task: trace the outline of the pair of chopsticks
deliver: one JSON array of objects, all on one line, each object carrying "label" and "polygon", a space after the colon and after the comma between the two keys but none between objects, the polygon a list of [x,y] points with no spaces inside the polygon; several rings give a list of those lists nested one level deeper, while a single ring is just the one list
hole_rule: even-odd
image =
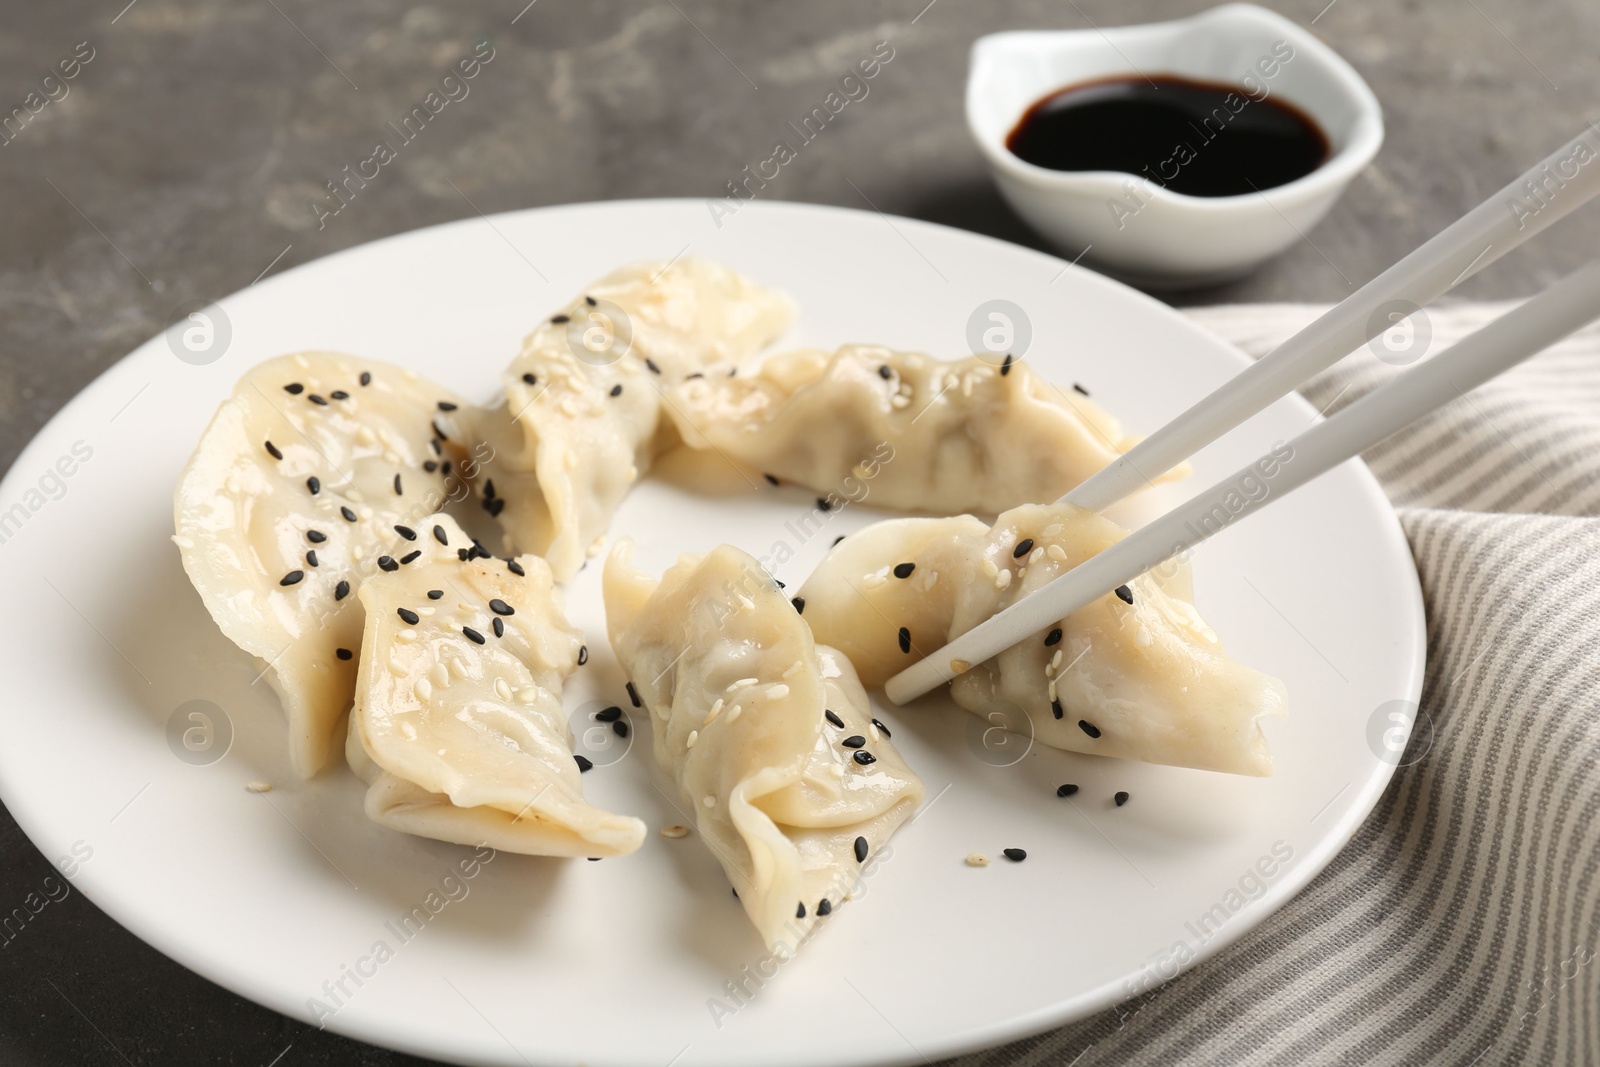
[{"label": "pair of chopsticks", "polygon": [[[1241,520],[1600,317],[1600,263],[1585,266],[1493,322],[1303,433],[1271,457],[1248,466],[1004,609],[886,682],[885,694],[900,705],[956,677],[953,661],[978,664]],[[1401,306],[1418,309],[1600,194],[1600,126],[1592,126],[1198,403],[1063,497],[1062,502],[1099,512],[1143,486],[1394,325],[1384,310]],[[1268,486],[1242,495],[1240,483]]]}]

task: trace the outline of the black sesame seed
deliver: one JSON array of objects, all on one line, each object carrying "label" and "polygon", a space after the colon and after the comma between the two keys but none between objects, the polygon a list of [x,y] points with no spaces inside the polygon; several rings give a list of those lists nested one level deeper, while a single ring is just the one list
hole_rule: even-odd
[{"label": "black sesame seed", "polygon": [[305,555],[306,561],[309,566],[314,568],[319,566],[318,559],[315,550],[308,550]]},{"label": "black sesame seed", "polygon": [[524,383],[530,386],[535,386],[537,383],[537,377],[532,373],[525,373],[521,376]]},{"label": "black sesame seed", "polygon": [[775,487],[780,486],[780,480],[775,476],[769,473],[763,473],[763,476],[769,484]]},{"label": "black sesame seed", "polygon": [[1086,720],[1080,720],[1078,724],[1085,734],[1094,739],[1101,738],[1101,731],[1094,725]]},{"label": "black sesame seed", "polygon": [[706,376],[700,372],[695,372],[686,376],[686,380],[702,379]]},{"label": "black sesame seed", "polygon": [[853,735],[841,741],[841,745],[847,748],[854,749],[862,748],[866,743],[866,738],[861,735]]},{"label": "black sesame seed", "polygon": [[436,601],[442,598],[444,594],[444,590],[434,589],[427,592],[428,599]]},{"label": "black sesame seed", "polygon": [[806,909],[804,903],[800,902],[797,907],[796,918],[804,918],[806,914]]},{"label": "black sesame seed", "polygon": [[563,324],[570,321],[570,316],[563,314],[558,314],[551,317],[551,323],[556,324]]},{"label": "black sesame seed", "polygon": [[430,439],[429,443],[435,455],[442,455],[442,447],[437,439]]},{"label": "black sesame seed", "polygon": [[593,765],[592,762],[581,754],[575,754],[574,759],[581,773],[584,773],[592,769]]},{"label": "black sesame seed", "polygon": [[648,357],[646,357],[644,361],[649,371],[654,374],[660,375],[661,371],[658,365],[653,360]]},{"label": "black sesame seed", "polygon": [[271,457],[277,460],[282,460],[283,456],[280,450],[268,439],[265,443],[265,449]]},{"label": "black sesame seed", "polygon": [[422,464],[424,471],[431,473],[436,472],[439,466],[437,462],[429,459]]},{"label": "black sesame seed", "polygon": [[1115,590],[1115,594],[1126,603],[1130,605],[1134,604],[1134,598],[1130,588],[1126,585],[1121,585]]},{"label": "black sesame seed", "polygon": [[355,512],[347,506],[341,506],[340,511],[342,516],[345,520],[353,523],[359,520]]},{"label": "black sesame seed", "polygon": [[621,719],[622,715],[622,709],[618,706],[610,706],[595,714],[596,721],[607,723],[615,722]]},{"label": "black sesame seed", "polygon": [[608,394],[612,397],[618,397],[623,391],[623,387],[620,382],[612,387]]},{"label": "black sesame seed", "polygon": [[473,553],[477,556],[484,558],[491,558],[491,554],[479,539],[474,538],[472,544]]},{"label": "black sesame seed", "polygon": [[518,576],[525,576],[525,571],[520,563],[513,559],[506,560],[508,570],[512,573]]},{"label": "black sesame seed", "polygon": [[493,498],[497,495],[495,489],[492,479],[489,479],[485,482],[482,495],[487,498]]},{"label": "black sesame seed", "polygon": [[1047,647],[1056,645],[1062,640],[1063,634],[1062,628],[1056,627],[1049,632],[1046,637],[1044,643]]},{"label": "black sesame seed", "polygon": [[419,623],[420,619],[419,615],[410,609],[402,607],[397,609],[397,613],[400,618],[409,625],[415,625]]},{"label": "black sesame seed", "polygon": [[280,586],[291,586],[296,584],[304,578],[304,571],[296,569],[289,572],[280,580]]},{"label": "black sesame seed", "polygon": [[1030,537],[1019,542],[1016,546],[1013,552],[1013,558],[1020,558],[1031,552],[1034,546],[1034,541]]},{"label": "black sesame seed", "polygon": [[447,441],[451,439],[440,429],[436,419],[430,423],[433,431],[438,440]]},{"label": "black sesame seed", "polygon": [[432,529],[432,533],[437,542],[442,545],[448,545],[447,534],[441,525],[434,525]]},{"label": "black sesame seed", "polygon": [[330,397],[335,400],[345,400],[349,398],[348,392],[341,390],[335,390],[330,393]]},{"label": "black sesame seed", "polygon": [[488,603],[489,608],[497,615],[509,616],[515,614],[515,609],[498,598],[493,598]]},{"label": "black sesame seed", "polygon": [[858,836],[853,843],[854,855],[858,863],[864,862],[867,857],[869,849],[868,842],[864,836]]},{"label": "black sesame seed", "polygon": [[416,541],[416,533],[412,528],[402,525],[397,524],[392,528],[405,539],[409,541]]},{"label": "black sesame seed", "polygon": [[363,371],[360,375],[359,378],[360,385],[365,386],[370,385],[372,380],[372,376],[370,372]]},{"label": "black sesame seed", "polygon": [[493,517],[498,517],[505,507],[506,503],[504,498],[483,499],[482,504],[485,510]]},{"label": "black sesame seed", "polygon": [[439,411],[449,412],[457,410],[457,406],[455,403],[446,401],[439,401],[437,404]]},{"label": "black sesame seed", "polygon": [[870,721],[886,738],[893,737],[890,731],[879,719],[873,718]]},{"label": "black sesame seed", "polygon": [[377,564],[380,569],[386,572],[391,572],[397,570],[399,565],[393,558],[387,555],[383,555],[377,560]]},{"label": "black sesame seed", "polygon": [[496,637],[499,638],[503,637],[505,629],[503,619],[496,617],[491,620],[491,627]]},{"label": "black sesame seed", "polygon": [[316,394],[308,394],[307,399],[311,402],[320,406],[327,406],[328,402],[326,399]]},{"label": "black sesame seed", "polygon": [[301,383],[295,382],[283,386],[284,390],[292,395],[297,395],[304,391],[304,387]]},{"label": "black sesame seed", "polygon": [[422,554],[420,549],[411,552],[400,558],[399,563],[403,565],[409,564],[419,558]]},{"label": "black sesame seed", "polygon": [[1090,395],[1088,390],[1084,388],[1081,384],[1074,382],[1071,387],[1080,394],[1086,397]]},{"label": "black sesame seed", "polygon": [[898,640],[902,653],[910,653],[911,649],[911,637],[909,629],[905,627],[900,627],[898,631]]},{"label": "black sesame seed", "polygon": [[307,479],[306,484],[307,488],[311,495],[317,495],[321,489],[320,479],[315,476],[312,476]]},{"label": "black sesame seed", "polygon": [[344,648],[335,649],[337,658],[342,661],[349,661],[353,658],[353,654],[352,650]]},{"label": "black sesame seed", "polygon": [[909,578],[915,569],[915,563],[911,562],[904,562],[896,565],[893,569],[893,573],[896,578],[903,579]]},{"label": "black sesame seed", "polygon": [[1004,359],[999,373],[1003,376],[1008,375],[1014,360],[1013,355],[1008,353]]},{"label": "black sesame seed", "polygon": [[323,543],[326,539],[326,535],[320,531],[313,529],[306,530],[306,536],[309,541],[313,543]]},{"label": "black sesame seed", "polygon": [[775,578],[773,580],[779,589],[782,590],[786,589],[786,583]]},{"label": "black sesame seed", "polygon": [[470,627],[463,627],[462,632],[467,638],[477,644],[482,645],[486,643],[486,640],[481,633]]},{"label": "black sesame seed", "polygon": [[642,706],[633,683],[630,681],[624,686],[633,706],[637,708]]},{"label": "black sesame seed", "polygon": [[845,539],[845,535],[837,536],[830,547],[835,547]]},{"label": "black sesame seed", "polygon": [[830,914],[832,909],[832,905],[828,899],[824,898],[819,901],[816,910],[816,915],[820,917],[826,916]]},{"label": "black sesame seed", "polygon": [[1056,795],[1062,798],[1069,797],[1077,793],[1080,788],[1075,784],[1062,784],[1056,791]]},{"label": "black sesame seed", "polygon": [[889,365],[883,364],[878,369],[879,376],[885,380],[890,380],[893,376],[893,372]]},{"label": "black sesame seed", "polygon": [[611,727],[614,733],[619,737],[627,737],[629,733],[629,727],[628,722],[621,720],[612,723]]},{"label": "black sesame seed", "polygon": [[597,862],[601,861],[602,857],[587,857],[588,862]]},{"label": "black sesame seed", "polygon": [[350,593],[350,586],[349,582],[345,580],[340,580],[335,587],[334,595],[336,601],[341,600]]},{"label": "black sesame seed", "polygon": [[1064,709],[1058,699],[1052,699],[1051,704],[1051,710],[1055,719],[1059,720],[1064,717]]},{"label": "black sesame seed", "polygon": [[397,472],[394,477],[393,484],[393,488],[396,495],[403,495],[402,478],[401,474]]},{"label": "black sesame seed", "polygon": [[1126,791],[1119,791],[1114,794],[1114,803],[1119,807],[1124,805],[1130,798],[1130,794]]},{"label": "black sesame seed", "polygon": [[734,898],[738,899],[737,889],[733,887],[729,887]]},{"label": "black sesame seed", "polygon": [[1026,851],[1020,848],[1006,848],[1001,851],[1006,858],[1014,862],[1023,862],[1027,857]]},{"label": "black sesame seed", "polygon": [[842,729],[845,725],[841,718],[837,714],[830,710],[825,710],[824,714],[827,721],[836,727]]},{"label": "black sesame seed", "polygon": [[797,612],[798,613],[803,613],[805,606],[805,598],[798,596],[791,598],[791,603]]},{"label": "black sesame seed", "polygon": [[876,762],[876,757],[862,748],[853,753],[853,758],[858,765],[866,766]]},{"label": "black sesame seed", "polygon": [[821,511],[825,513],[830,512],[833,508],[826,498],[819,497],[816,502]]},{"label": "black sesame seed", "polygon": [[583,644],[580,648],[577,660],[578,665],[581,666],[586,664],[588,660],[588,653],[587,646]]}]

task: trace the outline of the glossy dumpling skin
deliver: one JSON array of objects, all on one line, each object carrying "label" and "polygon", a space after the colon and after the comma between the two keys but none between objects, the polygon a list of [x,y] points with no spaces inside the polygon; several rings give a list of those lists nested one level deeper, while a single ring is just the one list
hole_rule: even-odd
[{"label": "glossy dumpling skin", "polygon": [[[1060,634],[1042,631],[981,665],[950,664],[961,673],[950,685],[955,702],[980,716],[1013,705],[1029,718],[1034,736],[1044,744],[1077,752],[1249,775],[1270,775],[1272,763],[1259,720],[1285,714],[1286,696],[1281,682],[1232,660],[1190,602],[1175,595],[1186,586],[1186,575],[1165,583],[1152,574],[1140,577],[1125,587],[1133,603],[1109,592],[1059,622]],[[1097,515],[1065,505],[1028,505],[1003,513],[993,527],[973,517],[887,520],[851,535],[832,550],[804,585],[805,616],[818,639],[839,648],[856,664],[865,683],[876,685],[1126,535],[1119,526]],[[1027,539],[1034,545],[1017,558],[1017,547]]]},{"label": "glossy dumpling skin", "polygon": [[566,580],[579,568],[625,494],[650,465],[657,450],[664,388],[690,374],[748,357],[786,330],[794,317],[794,304],[780,292],[757,285],[719,264],[688,257],[671,263],[649,262],[627,266],[602,279],[534,331],[503,376],[506,403],[483,413],[474,432],[493,452],[480,502],[500,521],[512,550],[544,555],[559,580]]},{"label": "glossy dumpling skin", "polygon": [[561,695],[564,680],[576,667],[581,638],[564,617],[548,566],[533,555],[509,561],[476,554],[469,538],[446,516],[435,514],[418,522],[414,560],[366,582],[359,593],[366,614],[355,706],[351,714],[347,746],[348,761],[369,784],[365,807],[372,820],[399,831],[441,840],[527,854],[575,857],[623,855],[640,847],[646,829],[640,820],[600,810],[584,800]]},{"label": "glossy dumpling skin", "polygon": [[354,591],[405,543],[393,527],[437,511],[448,499],[464,499],[474,457],[457,445],[456,421],[466,408],[460,398],[408,370],[339,353],[310,352],[276,357],[246,372],[212,418],[181,476],[174,496],[175,537],[185,570],[214,620],[229,639],[261,661],[288,717],[290,756],[296,772],[308,777],[322,767],[338,746],[337,723],[351,705],[357,664],[336,654],[340,648],[353,652],[360,646],[363,613]]},{"label": "glossy dumpling skin", "polygon": [[826,494],[856,478],[867,478],[869,500],[876,506],[901,510],[992,515],[1024,503],[1054,501],[1135,443],[1112,416],[1079,392],[1050,385],[1020,362],[998,367],[978,356],[952,363],[872,345],[848,345],[835,352],[804,350],[769,356],[756,374],[691,380],[674,387],[668,409],[689,448],[712,450],[763,472]]},{"label": "glossy dumpling skin", "polygon": [[[607,623],[615,651],[652,720],[656,763],[677,785],[685,810],[692,810],[700,833],[719,859],[748,915],[769,947],[797,946],[818,917],[841,904],[859,871],[858,838],[872,855],[921,802],[923,785],[871,719],[870,704],[847,658],[817,643],[789,600],[752,557],[727,545],[703,557],[685,556],[658,581],[630,566],[631,543],[623,541],[612,551],[604,577]],[[857,735],[865,742],[859,749],[840,743]],[[829,710],[845,725],[837,727],[824,716]]]}]

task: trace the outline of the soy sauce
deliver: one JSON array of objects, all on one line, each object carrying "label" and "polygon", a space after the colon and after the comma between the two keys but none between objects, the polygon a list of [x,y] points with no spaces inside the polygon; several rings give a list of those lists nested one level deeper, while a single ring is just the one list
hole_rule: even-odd
[{"label": "soy sauce", "polygon": [[1254,94],[1244,86],[1200,81],[1169,75],[1121,77],[1071,86],[1046,96],[1030,106],[1006,139],[1008,149],[1026,162],[1057,171],[1114,171],[1138,175],[1176,192],[1199,197],[1234,196],[1279,186],[1309,174],[1329,158],[1329,139],[1308,115],[1258,86]]}]

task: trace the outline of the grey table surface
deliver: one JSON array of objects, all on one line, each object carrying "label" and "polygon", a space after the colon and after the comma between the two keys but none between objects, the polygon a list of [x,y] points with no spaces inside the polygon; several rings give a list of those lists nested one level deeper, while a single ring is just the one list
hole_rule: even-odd
[{"label": "grey table surface", "polygon": [[[183,301],[217,299],[259,277],[386,235],[484,212],[577,201],[652,196],[716,197],[741,166],[763,158],[783,121],[806,109],[878,38],[892,38],[897,53],[864,106],[845,113],[763,196],[862,207],[949,224],[1044,248],[995,194],[961,117],[967,49],[976,36],[999,29],[1097,27],[1186,15],[1207,5],[1176,0],[934,0],[714,3],[707,0],[483,2],[410,6],[379,0],[326,5],[303,0],[121,0],[12,3],[0,13],[0,115],[48,93],[53,99],[0,143],[0,198],[9,204],[0,254],[0,467],[8,467],[38,428],[103,369],[173,321]],[[1291,250],[1241,283],[1173,297],[1175,302],[1336,301],[1598,116],[1600,8],[1590,0],[1333,0],[1294,0],[1269,4],[1319,34],[1362,72],[1386,107],[1387,143],[1328,218]],[[226,1063],[287,1066],[424,1062],[311,1029],[230,994],[160,955],[75,893],[48,908],[0,953],[0,1064]],[[487,37],[497,56],[452,121],[431,127],[385,179],[323,229],[308,204],[343,166],[368,155],[375,132],[430,90],[455,59]],[[1594,212],[1577,216],[1465,284],[1461,297],[1526,296],[1581,263],[1600,242]],[[0,813],[0,912],[21,903],[52,869],[10,818]],[[90,57],[63,88],[41,80],[73,55]]]}]

